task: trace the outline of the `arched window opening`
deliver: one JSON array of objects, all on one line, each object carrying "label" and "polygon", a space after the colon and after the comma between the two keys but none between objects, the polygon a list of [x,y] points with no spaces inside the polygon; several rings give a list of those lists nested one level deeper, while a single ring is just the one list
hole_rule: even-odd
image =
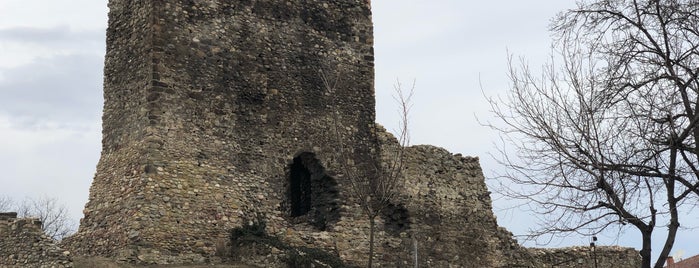
[{"label": "arched window opening", "polygon": [[301,217],[300,221],[305,221],[309,223],[320,230],[325,230],[330,223],[336,222],[339,218],[339,196],[336,180],[326,174],[323,166],[313,153],[305,152],[295,157],[289,167],[288,173],[287,192],[287,207],[290,217]]}]

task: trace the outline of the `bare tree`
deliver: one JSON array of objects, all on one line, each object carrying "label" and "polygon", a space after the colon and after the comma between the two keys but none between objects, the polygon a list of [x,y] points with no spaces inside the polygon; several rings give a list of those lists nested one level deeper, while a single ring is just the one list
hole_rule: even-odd
[{"label": "bare tree", "polygon": [[578,233],[587,235],[596,234],[610,227],[632,226],[643,238],[641,253],[643,267],[651,267],[651,234],[661,227],[667,228],[667,236],[653,267],[660,268],[671,250],[680,224],[681,210],[690,210],[699,195],[699,127],[699,52],[699,2],[692,0],[597,0],[579,2],[577,8],[560,14],[553,22],[552,29],[556,37],[552,62],[544,67],[541,75],[533,73],[525,63],[516,66],[510,59],[511,92],[506,99],[489,99],[493,112],[503,122],[490,125],[501,132],[506,143],[514,145],[516,158],[502,147],[502,163],[510,168],[502,175],[505,195],[532,201],[544,224],[532,236]]},{"label": "bare tree", "polygon": [[40,219],[42,223],[42,229],[46,235],[55,240],[60,240],[69,235],[75,232],[75,222],[69,217],[67,207],[63,204],[59,203],[58,199],[44,196],[37,199],[27,198],[20,204],[17,207],[18,217],[34,217]]},{"label": "bare tree", "polygon": [[11,211],[13,204],[12,199],[7,196],[2,195],[1,197],[0,195],[0,212],[9,212],[10,209]]},{"label": "bare tree", "polygon": [[[409,144],[408,117],[411,105],[411,101],[414,91],[414,83],[406,93],[403,89],[401,84],[398,80],[394,87],[394,98],[399,105],[400,119],[397,137],[398,146],[393,147],[387,146],[381,147],[378,143],[378,136],[382,130],[376,124],[372,124],[371,135],[375,135],[374,139],[379,150],[365,154],[355,154],[353,149],[346,142],[346,134],[340,122],[340,114],[339,110],[334,111],[332,131],[332,139],[336,142],[339,153],[337,158],[345,178],[345,182],[350,186],[348,190],[355,200],[370,223],[368,267],[373,267],[374,242],[376,218],[394,201],[404,165],[405,149]],[[339,84],[339,76],[331,78],[321,71],[321,77],[325,88],[333,97]],[[335,99],[334,103],[338,103]]]}]

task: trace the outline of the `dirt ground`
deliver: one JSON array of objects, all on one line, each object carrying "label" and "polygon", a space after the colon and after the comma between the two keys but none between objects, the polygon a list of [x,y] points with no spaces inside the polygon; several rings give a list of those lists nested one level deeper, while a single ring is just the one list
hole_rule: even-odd
[{"label": "dirt ground", "polygon": [[256,267],[247,265],[239,264],[213,265],[157,265],[137,266],[133,265],[116,263],[115,261],[104,258],[93,257],[89,258],[78,258],[74,259],[74,268],[94,268],[98,267],[103,268],[131,268],[150,267],[157,268],[155,267],[180,268],[256,268]]}]

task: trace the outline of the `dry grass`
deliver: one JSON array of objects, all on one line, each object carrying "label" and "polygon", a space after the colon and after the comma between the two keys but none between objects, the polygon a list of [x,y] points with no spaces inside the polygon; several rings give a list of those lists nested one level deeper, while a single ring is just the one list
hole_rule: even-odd
[{"label": "dry grass", "polygon": [[74,260],[74,268],[92,268],[96,267],[107,268],[130,268],[134,266],[122,264],[118,264],[114,261],[106,258],[96,257],[82,258],[84,257],[75,257]]},{"label": "dry grass", "polygon": [[116,263],[115,261],[110,259],[98,257],[92,257],[86,258],[80,257],[74,259],[74,267],[77,268],[126,268],[149,267],[156,267],[183,268],[256,268],[252,266],[240,264],[200,265],[136,265]]}]

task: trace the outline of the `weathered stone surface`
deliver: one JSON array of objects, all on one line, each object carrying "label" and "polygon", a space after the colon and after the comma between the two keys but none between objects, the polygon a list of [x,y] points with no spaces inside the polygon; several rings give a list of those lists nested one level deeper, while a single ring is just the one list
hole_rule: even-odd
[{"label": "weathered stone surface", "polygon": [[[317,1],[313,0],[295,1],[258,0],[252,1],[155,1],[111,0],[110,7],[105,74],[102,154],[78,233],[65,241],[80,254],[113,256],[150,263],[180,262],[172,258],[186,254],[215,255],[213,241],[226,238],[226,231],[259,213],[268,217],[270,230],[282,233],[304,222],[293,221],[285,206],[289,184],[288,173],[294,158],[304,153],[312,153],[319,162],[331,170],[336,148],[329,139],[328,128],[333,122],[332,112],[336,111],[342,114],[341,124],[357,154],[365,154],[374,146],[368,133],[374,119],[372,26],[369,7],[365,1],[351,0]],[[343,73],[343,83],[351,86],[329,94],[321,81],[320,69],[330,73]],[[314,205],[314,210],[337,210],[342,206],[326,203]],[[175,256],[157,260],[150,257],[149,249],[158,250],[154,255]],[[312,217],[316,227],[323,227],[316,217]]]},{"label": "weathered stone surface", "polygon": [[[417,145],[406,148],[405,175],[399,189],[400,194],[395,203],[406,208],[409,220],[409,227],[397,235],[386,235],[393,243],[382,242],[381,245],[394,245],[394,248],[384,247],[385,255],[380,258],[399,266],[413,265],[416,248],[420,267],[447,267],[454,265],[465,267],[498,267],[502,257],[499,251],[500,238],[496,236],[498,228],[496,220],[492,213],[490,196],[485,184],[478,158],[455,155],[441,148],[427,145]],[[398,144],[394,137],[384,131],[380,131],[379,139],[382,145],[382,152],[390,152],[395,150]],[[384,221],[384,225],[392,225]],[[403,252],[396,255],[396,251]]]},{"label": "weathered stone surface", "polygon": [[613,247],[598,247],[593,251],[588,247],[576,247],[552,249],[527,249],[532,259],[539,261],[536,267],[559,267],[563,268],[586,267],[608,267],[635,268],[641,266],[641,259],[638,251],[630,248],[626,248],[611,246]]},{"label": "weathered stone surface", "polygon": [[[373,42],[370,4],[368,0],[248,0],[234,1],[212,0],[176,1],[110,0],[109,28],[107,34],[102,152],[79,231],[63,243],[78,254],[108,256],[120,261],[153,264],[216,262],[230,229],[264,218],[267,233],[293,246],[317,248],[335,253],[351,264],[364,265],[368,251],[369,223],[349,193],[347,180],[338,170],[338,145],[332,133],[336,124],[355,159],[366,159],[368,154],[395,150],[399,144],[385,130],[374,131]],[[456,155],[435,146],[423,145],[408,147],[404,177],[393,205],[378,221],[375,258],[384,267],[412,267],[416,254],[420,267],[549,267],[550,263],[567,258],[567,253],[538,253],[520,247],[509,232],[497,226],[478,158]],[[265,248],[261,258],[251,258],[250,263],[273,267],[279,265],[279,250]],[[321,73],[341,79],[332,95],[321,80]]]},{"label": "weathered stone surface", "polygon": [[8,267],[47,268],[62,268],[73,267],[70,251],[67,251],[55,245],[55,241],[44,234],[41,228],[41,221],[33,218],[16,218],[17,213],[12,212],[10,213],[0,213],[0,268]]}]

